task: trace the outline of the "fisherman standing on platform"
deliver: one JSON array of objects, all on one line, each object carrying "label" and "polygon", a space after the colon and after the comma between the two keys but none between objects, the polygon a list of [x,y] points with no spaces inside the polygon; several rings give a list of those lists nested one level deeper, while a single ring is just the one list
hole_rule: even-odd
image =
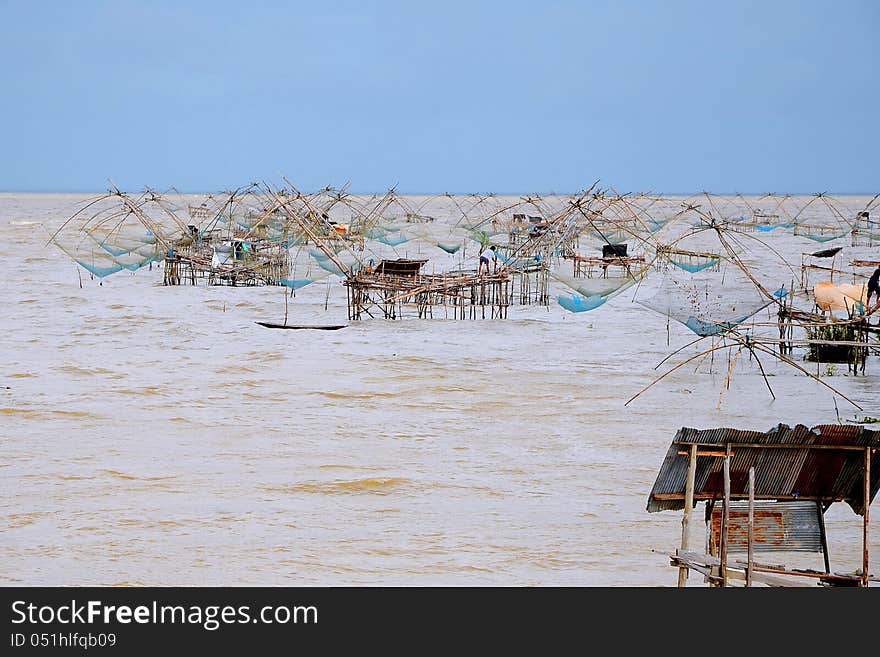
[{"label": "fisherman standing on platform", "polygon": [[491,273],[490,265],[490,261],[497,265],[496,245],[492,245],[487,248],[480,254],[478,270],[478,275],[480,275],[485,263],[486,273]]}]

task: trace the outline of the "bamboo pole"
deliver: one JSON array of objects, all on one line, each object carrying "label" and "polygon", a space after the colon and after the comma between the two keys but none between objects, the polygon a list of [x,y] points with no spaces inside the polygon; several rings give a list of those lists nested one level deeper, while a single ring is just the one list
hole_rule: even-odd
[{"label": "bamboo pole", "polygon": [[[685,503],[682,520],[681,551],[687,551],[689,542],[689,524],[691,512],[693,505],[697,452],[697,444],[691,444],[688,459],[688,469],[685,494]],[[678,587],[684,587],[688,576],[688,571],[687,567],[680,567],[678,579]]]},{"label": "bamboo pole", "polygon": [[748,491],[749,495],[748,508],[748,535],[747,558],[746,587],[752,587],[753,561],[754,523],[755,469],[753,465],[749,470],[748,475]]},{"label": "bamboo pole", "polygon": [[830,574],[830,560],[828,551],[827,538],[823,509],[821,500],[817,500],[816,503],[822,546],[825,572]]},{"label": "bamboo pole", "polygon": [[862,586],[868,587],[869,571],[869,509],[871,498],[870,492],[871,464],[871,459],[872,447],[865,447],[864,477],[864,496],[863,535],[863,556],[862,579]]},{"label": "bamboo pole", "polygon": [[723,466],[724,498],[723,497],[720,555],[721,565],[720,567],[721,583],[721,587],[727,587],[727,553],[730,495],[730,473],[729,469],[730,455],[729,456],[730,445],[727,446],[728,454],[724,457]]}]

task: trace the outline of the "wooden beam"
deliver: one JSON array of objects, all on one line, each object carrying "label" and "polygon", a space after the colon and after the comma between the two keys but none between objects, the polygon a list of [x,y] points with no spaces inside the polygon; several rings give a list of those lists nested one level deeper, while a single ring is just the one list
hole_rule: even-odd
[{"label": "wooden beam", "polygon": [[[717,575],[711,574],[709,566],[720,566],[720,560],[716,557],[692,552],[680,553],[669,555],[673,566],[679,567],[683,564],[688,568],[692,568],[703,574],[711,580],[719,579]],[[764,583],[770,586],[793,587],[813,586],[805,582],[777,577],[770,573],[776,573],[795,576],[807,574],[781,569],[760,569],[756,564],[753,578],[755,582]],[[729,579],[745,580],[745,574],[732,566],[728,571]],[[734,562],[740,566],[745,565],[740,562]],[[847,579],[842,576],[837,579]]]},{"label": "wooden beam", "polygon": [[[681,551],[687,551],[689,539],[689,523],[691,512],[693,505],[696,467],[697,445],[691,445],[689,452],[688,470],[686,483],[685,502],[682,520]],[[688,568],[679,568],[678,587],[684,587],[687,580]]]},{"label": "wooden beam", "polygon": [[[763,500],[806,500],[811,501],[820,500],[831,502],[840,502],[845,501],[849,498],[843,497],[831,498],[814,496],[798,495],[800,496],[787,495],[765,494],[756,494],[756,499]],[[654,500],[661,501],[677,501],[685,499],[685,493],[656,493],[651,496]],[[718,493],[712,493],[694,492],[694,500],[699,501],[717,499]],[[731,493],[731,499],[747,499],[747,493]]]},{"label": "wooden beam", "polygon": [[721,540],[720,551],[721,569],[721,587],[727,587],[727,556],[729,529],[730,486],[730,461],[729,457],[725,457],[723,464],[723,475],[724,493],[722,511]]},{"label": "wooden beam", "polygon": [[[782,568],[774,568],[758,565],[754,565],[754,569],[755,573],[763,572],[819,579],[827,579],[852,582],[859,578],[851,576],[839,575],[830,573],[812,572]],[[745,566],[745,562],[736,561],[735,563]]]},{"label": "wooden beam", "polygon": [[[825,449],[834,450],[863,451],[865,446],[847,445],[804,444],[778,443],[748,443],[732,442],[731,445],[741,448],[795,449]],[[712,447],[719,447],[714,443],[700,443],[692,441],[676,440],[672,444],[681,445],[699,445],[707,448]],[[858,343],[863,346],[865,343]]]},{"label": "wooden beam", "polygon": [[[699,451],[697,454],[698,457],[722,457],[726,456],[726,453],[722,451]],[[679,450],[677,455],[688,455],[690,451]]]}]

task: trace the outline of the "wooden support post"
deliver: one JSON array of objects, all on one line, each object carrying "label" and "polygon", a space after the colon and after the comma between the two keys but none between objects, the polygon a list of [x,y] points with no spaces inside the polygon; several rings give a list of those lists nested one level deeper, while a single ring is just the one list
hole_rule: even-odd
[{"label": "wooden support post", "polygon": [[871,459],[872,447],[866,447],[865,452],[864,475],[864,505],[863,528],[863,552],[862,587],[868,587],[869,583],[869,513],[870,497]]},{"label": "wooden support post", "polygon": [[752,587],[752,582],[754,527],[754,522],[755,468],[751,467],[748,473],[748,492],[749,496],[748,507],[748,535],[747,558],[746,587]]},{"label": "wooden support post", "polygon": [[820,532],[820,536],[822,545],[825,572],[830,574],[830,560],[828,552],[826,529],[824,519],[824,514],[821,500],[817,500],[816,503]]},{"label": "wooden support post", "polygon": [[720,555],[721,565],[720,563],[721,587],[727,587],[727,549],[728,535],[729,515],[730,493],[730,473],[729,468],[730,458],[729,454],[724,457],[723,466],[724,497],[723,501],[722,516]]},{"label": "wooden support post", "polygon": [[[697,454],[697,444],[691,444],[688,458],[688,469],[685,494],[685,502],[682,520],[681,551],[688,551],[689,525],[690,516],[693,505]],[[688,567],[680,567],[678,579],[678,587],[684,587],[688,574]]]},{"label": "wooden support post", "polygon": [[706,553],[711,556],[718,556],[717,546],[718,547],[714,540],[713,532],[711,530],[711,519],[714,506],[714,499],[707,499],[705,505],[705,521],[707,525],[706,540]]}]

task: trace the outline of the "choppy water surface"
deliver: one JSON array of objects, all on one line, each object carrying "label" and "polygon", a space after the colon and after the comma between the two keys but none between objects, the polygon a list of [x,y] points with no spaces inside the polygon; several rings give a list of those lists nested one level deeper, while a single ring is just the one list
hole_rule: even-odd
[{"label": "choppy water surface", "polygon": [[[778,400],[772,401],[754,364],[742,358],[717,409],[727,363],[684,367],[625,408],[623,403],[659,374],[654,365],[694,336],[684,327],[667,321],[621,294],[591,313],[570,314],[558,306],[514,308],[506,321],[363,321],[340,331],[272,331],[254,323],[284,318],[283,288],[161,287],[161,270],[115,274],[102,283],[82,277],[34,221],[57,225],[80,196],[0,194],[0,234],[3,238],[0,397],[2,432],[0,578],[5,584],[290,585],[674,585],[677,576],[665,555],[679,543],[680,514],[645,512],[647,496],[670,441],[680,426],[768,429],[780,422],[811,425],[838,420],[829,391],[785,365],[764,361]],[[335,278],[299,290],[289,306],[291,323],[345,323],[345,291]],[[839,503],[827,515],[832,568],[851,571],[861,565],[861,518]],[[826,380],[876,415],[880,405],[880,363],[872,357],[866,377],[835,376]],[[789,233],[775,237],[794,261],[817,245]],[[874,553],[880,560],[880,522],[871,532]],[[838,399],[840,418],[853,418],[854,408]],[[700,506],[693,541],[701,546]]]}]

